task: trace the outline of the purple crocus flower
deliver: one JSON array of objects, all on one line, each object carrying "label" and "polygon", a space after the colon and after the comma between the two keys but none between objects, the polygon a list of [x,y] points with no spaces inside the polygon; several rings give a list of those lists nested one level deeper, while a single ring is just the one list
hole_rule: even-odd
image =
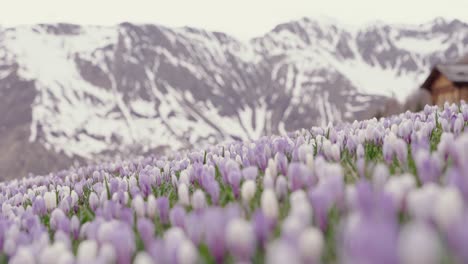
[{"label": "purple crocus flower", "polygon": [[70,221],[70,222],[71,233],[74,240],[78,239],[80,230],[80,222],[77,216],[75,215],[74,214]]},{"label": "purple crocus flower", "polygon": [[91,210],[95,211],[97,208],[99,204],[99,199],[96,193],[92,192],[91,192],[89,196],[89,206]]},{"label": "purple crocus flower", "polygon": [[329,193],[321,186],[311,189],[308,194],[311,203],[314,211],[314,217],[316,222],[320,229],[325,230],[328,225],[328,213],[333,204],[333,199]]},{"label": "purple crocus flower", "polygon": [[146,249],[148,253],[153,259],[156,263],[166,263],[165,254],[165,248],[164,241],[161,239],[155,239]]},{"label": "purple crocus flower", "polygon": [[284,175],[286,175],[287,171],[287,164],[288,162],[286,157],[283,153],[279,152],[275,155],[275,161],[277,165],[277,168],[280,173]]},{"label": "purple crocus flower", "polygon": [[398,263],[397,246],[398,231],[394,208],[391,199],[387,196],[381,193],[376,193],[372,191],[368,183],[363,182],[358,185],[359,206],[360,210],[350,216],[345,226],[342,241],[342,250],[341,255],[343,263],[387,263],[389,264]]},{"label": "purple crocus flower", "polygon": [[205,240],[210,252],[215,259],[217,263],[223,263],[224,259],[225,249],[225,230],[226,220],[223,214],[223,209],[219,208],[209,208],[204,215],[204,221],[207,225],[205,235]]},{"label": "purple crocus flower", "polygon": [[236,170],[229,172],[228,177],[228,181],[232,188],[233,193],[236,198],[238,198],[240,194],[240,187],[241,175],[240,171]]},{"label": "purple crocus flower", "polygon": [[130,263],[133,254],[135,250],[134,235],[133,231],[130,226],[121,222],[117,222],[114,228],[119,232],[111,232],[108,242],[112,243],[115,249],[117,256],[117,264],[123,264]]},{"label": "purple crocus flower", "polygon": [[170,212],[170,221],[172,226],[179,227],[183,229],[185,228],[185,224],[186,214],[185,209],[181,206],[176,205]]},{"label": "purple crocus flower", "polygon": [[437,182],[438,178],[441,174],[442,166],[442,162],[436,154],[431,154],[426,150],[421,149],[416,152],[415,157],[415,161],[418,175],[422,183]]},{"label": "purple crocus flower", "polygon": [[139,218],[137,224],[137,229],[143,242],[145,246],[146,249],[150,246],[154,239],[155,230],[153,222],[145,218]]},{"label": "purple crocus flower", "polygon": [[44,200],[42,197],[43,196],[37,196],[33,203],[33,209],[34,213],[40,216],[43,216],[47,212]]},{"label": "purple crocus flower", "polygon": [[207,191],[211,198],[211,201],[213,205],[218,205],[220,196],[220,190],[219,183],[215,180],[211,180],[207,185]]},{"label": "purple crocus flower", "polygon": [[157,208],[157,209],[161,223],[166,224],[169,222],[169,201],[167,197],[160,197],[156,200]]},{"label": "purple crocus flower", "polygon": [[451,185],[459,189],[460,193],[462,194],[465,201],[466,202],[468,202],[468,179],[459,169],[455,168],[451,168],[446,172],[447,185]]},{"label": "purple crocus flower", "polygon": [[60,230],[66,233],[70,233],[70,221],[62,210],[58,208],[57,208],[51,213],[50,222],[50,227],[55,230]]},{"label": "purple crocus flower", "polygon": [[468,215],[465,214],[464,217],[452,225],[449,226],[446,237],[451,251],[453,254],[455,263],[468,263],[468,251],[466,250],[468,247],[468,229],[466,228],[466,224],[468,219]]},{"label": "purple crocus flower", "polygon": [[198,212],[193,212],[189,214],[188,214],[186,218],[185,225],[186,232],[189,239],[196,245],[197,245],[201,242],[203,233],[204,231],[203,214]]},{"label": "purple crocus flower", "polygon": [[403,140],[399,139],[397,139],[394,143],[394,149],[396,156],[398,160],[401,165],[406,165],[407,161],[408,149],[407,145]]},{"label": "purple crocus flower", "polygon": [[296,163],[294,162],[289,164],[288,173],[287,175],[289,179],[291,191],[294,191],[302,188],[304,185],[305,178],[308,173],[308,169],[307,168],[304,164],[300,163]]},{"label": "purple crocus flower", "polygon": [[261,247],[264,247],[269,237],[270,233],[274,226],[272,221],[269,220],[264,214],[261,210],[257,209],[254,213],[252,219],[255,234],[258,242]]},{"label": "purple crocus flower", "polygon": [[410,142],[411,134],[413,130],[413,123],[410,121],[412,120],[406,120],[400,124],[398,130],[398,136],[399,136],[405,140],[408,144]]},{"label": "purple crocus flower", "polygon": [[[394,155],[394,151],[392,146],[390,142],[386,141],[385,140],[382,149],[383,157],[385,161],[387,164],[391,164],[393,161]],[[364,156],[363,154],[362,156]]]},{"label": "purple crocus flower", "polygon": [[111,178],[109,182],[109,190],[111,194],[116,193],[119,189],[119,180],[116,178]]}]

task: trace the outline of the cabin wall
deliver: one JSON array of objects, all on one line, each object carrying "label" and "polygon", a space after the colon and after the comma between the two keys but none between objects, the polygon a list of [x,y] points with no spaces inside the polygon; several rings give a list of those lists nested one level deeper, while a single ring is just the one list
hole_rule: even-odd
[{"label": "cabin wall", "polygon": [[468,102],[468,85],[463,87],[460,90],[460,100],[466,100],[464,101]]},{"label": "cabin wall", "polygon": [[460,89],[456,87],[453,83],[444,76],[440,75],[433,83],[431,87],[432,100],[434,104],[441,106],[446,102],[459,102],[462,98],[460,97],[465,95],[462,95]]},{"label": "cabin wall", "polygon": [[445,87],[449,86],[453,86],[453,83],[443,75],[439,75],[439,77],[433,82],[432,87],[433,90],[439,90],[444,88]]},{"label": "cabin wall", "polygon": [[436,104],[440,106],[443,106],[445,102],[454,103],[452,102],[458,103],[460,100],[460,93],[458,89],[450,92],[446,92],[439,94],[436,98]]}]

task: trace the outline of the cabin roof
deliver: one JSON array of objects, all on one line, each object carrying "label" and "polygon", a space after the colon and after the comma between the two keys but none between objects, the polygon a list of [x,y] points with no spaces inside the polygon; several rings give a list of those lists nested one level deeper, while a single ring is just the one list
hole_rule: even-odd
[{"label": "cabin roof", "polygon": [[453,65],[438,65],[436,66],[441,73],[451,81],[455,83],[462,82],[468,82],[468,64],[455,64]]},{"label": "cabin roof", "polygon": [[445,76],[445,77],[456,85],[463,84],[468,84],[468,56],[466,56],[455,63],[451,64],[439,64],[434,66],[430,74],[421,87],[430,90],[433,82],[441,75]]}]

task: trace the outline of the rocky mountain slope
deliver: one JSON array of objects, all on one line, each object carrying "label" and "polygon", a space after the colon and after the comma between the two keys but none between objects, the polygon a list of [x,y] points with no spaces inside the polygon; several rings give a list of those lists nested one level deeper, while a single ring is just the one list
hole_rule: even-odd
[{"label": "rocky mountain slope", "polygon": [[211,32],[193,28],[171,28],[155,25],[139,25],[124,23],[111,27],[59,24],[24,26],[0,29],[0,177],[11,178],[30,171],[41,173],[66,166],[75,160],[81,161],[151,152],[161,152],[234,139],[254,139],[263,135],[347,120],[367,118],[374,114],[386,96],[394,95],[401,100],[419,84],[434,63],[455,60],[468,52],[468,24],[455,20],[436,19],[426,24],[414,26],[378,23],[357,29],[344,26],[332,21],[305,18],[278,26],[263,36],[244,42],[223,33]]}]

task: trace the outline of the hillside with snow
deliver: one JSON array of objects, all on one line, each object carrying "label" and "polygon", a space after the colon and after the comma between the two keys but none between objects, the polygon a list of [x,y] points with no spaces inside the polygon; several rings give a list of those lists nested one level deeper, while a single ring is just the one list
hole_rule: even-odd
[{"label": "hillside with snow", "polygon": [[83,26],[66,24],[34,25],[0,29],[0,147],[3,151],[0,155],[0,176],[10,178],[28,171],[40,173],[68,165],[74,160],[85,161],[138,153],[163,152],[234,139],[252,140],[268,134],[280,133],[314,125],[367,118],[375,114],[385,97],[394,95],[401,100],[421,83],[433,64],[457,59],[468,52],[468,24],[457,20],[449,21],[438,19],[422,25],[413,26],[378,23],[358,29],[351,29],[330,21],[303,19],[279,25],[270,32],[244,43],[226,34],[191,28],[169,28],[157,25],[139,25],[124,23],[114,26]]}]

